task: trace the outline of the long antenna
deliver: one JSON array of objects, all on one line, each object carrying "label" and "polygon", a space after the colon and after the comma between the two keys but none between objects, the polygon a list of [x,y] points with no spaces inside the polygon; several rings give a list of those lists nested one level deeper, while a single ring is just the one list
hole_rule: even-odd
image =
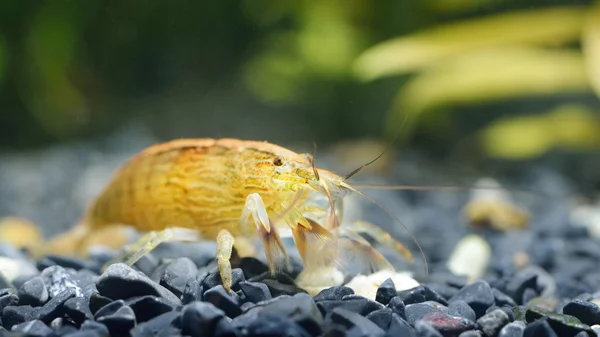
[{"label": "long antenna", "polygon": [[400,134],[408,118],[408,114],[407,116],[406,114],[400,128],[392,140],[388,145],[383,151],[383,152],[376,157],[376,158],[361,166],[354,170],[350,173],[344,177],[344,181],[349,179],[361,171],[365,168],[372,164],[383,156],[392,146]]}]

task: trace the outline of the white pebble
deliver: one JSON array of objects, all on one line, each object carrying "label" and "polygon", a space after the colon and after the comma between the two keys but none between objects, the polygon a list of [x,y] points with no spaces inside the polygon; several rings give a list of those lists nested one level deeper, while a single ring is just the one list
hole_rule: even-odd
[{"label": "white pebble", "polygon": [[447,263],[447,266],[452,273],[462,276],[466,276],[471,280],[475,280],[481,278],[484,274],[491,258],[491,248],[488,242],[478,235],[468,235],[459,241],[455,249],[452,253]]},{"label": "white pebble", "polygon": [[414,279],[413,279],[410,273],[402,272],[396,272],[388,270],[383,270],[367,276],[360,274],[356,276],[349,282],[345,286],[353,289],[356,294],[372,300],[375,300],[378,287],[386,280],[389,278],[393,281],[397,291],[402,291],[416,287],[420,284]]}]

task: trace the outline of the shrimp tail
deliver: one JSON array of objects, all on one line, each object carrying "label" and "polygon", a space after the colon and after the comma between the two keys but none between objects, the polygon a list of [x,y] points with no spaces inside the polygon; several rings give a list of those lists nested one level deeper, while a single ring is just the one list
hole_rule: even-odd
[{"label": "shrimp tail", "polygon": [[86,240],[89,236],[91,232],[90,228],[83,219],[66,232],[57,235],[49,239],[44,246],[43,250],[45,254],[62,255],[87,255],[82,251]]},{"label": "shrimp tail", "polygon": [[97,228],[90,226],[88,221],[84,218],[66,232],[59,234],[49,239],[46,243],[43,250],[45,254],[65,256],[76,256],[85,258],[88,257],[90,247],[95,246],[103,246],[111,249],[118,250],[129,243],[133,239],[126,230],[125,226],[104,226]]}]

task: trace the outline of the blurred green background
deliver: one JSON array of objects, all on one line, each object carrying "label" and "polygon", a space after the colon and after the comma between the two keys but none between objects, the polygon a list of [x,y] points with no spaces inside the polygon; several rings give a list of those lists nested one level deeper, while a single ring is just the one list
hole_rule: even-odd
[{"label": "blurred green background", "polygon": [[598,156],[600,137],[600,1],[552,0],[366,0],[274,1],[270,0],[174,1],[93,1],[0,1],[0,148],[13,151],[106,135],[127,124],[144,124],[160,139],[187,137],[231,137],[267,140],[278,143],[304,142],[322,147],[348,139],[362,138],[390,140],[400,128],[405,117],[409,116],[397,144],[423,149],[438,157],[465,160],[492,158],[513,161],[537,159],[555,150]]}]

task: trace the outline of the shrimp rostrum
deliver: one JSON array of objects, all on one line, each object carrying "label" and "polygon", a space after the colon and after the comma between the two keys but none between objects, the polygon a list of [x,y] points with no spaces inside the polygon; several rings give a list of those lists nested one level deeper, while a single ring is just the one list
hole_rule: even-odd
[{"label": "shrimp rostrum", "polygon": [[54,239],[54,244],[76,242],[80,247],[88,236],[98,230],[115,225],[128,225],[145,234],[119,257],[130,266],[159,244],[170,239],[190,240],[188,232],[192,232],[201,240],[215,240],[217,244],[216,260],[224,288],[229,292],[232,280],[230,259],[234,248],[241,250],[249,245],[242,245],[258,237],[263,246],[270,271],[275,272],[285,269],[289,259],[280,235],[280,229],[289,229],[302,261],[305,274],[323,267],[342,265],[352,259],[361,258],[373,269],[392,267],[358,232],[367,231],[374,238],[397,249],[408,259],[413,259],[409,251],[376,226],[363,223],[349,226],[341,226],[342,199],[350,192],[362,194],[347,183],[345,178],[327,170],[315,167],[313,157],[308,154],[299,154],[271,143],[230,139],[181,139],[151,146],[133,157],[118,170],[108,185],[90,206],[79,224],[70,231]]}]

